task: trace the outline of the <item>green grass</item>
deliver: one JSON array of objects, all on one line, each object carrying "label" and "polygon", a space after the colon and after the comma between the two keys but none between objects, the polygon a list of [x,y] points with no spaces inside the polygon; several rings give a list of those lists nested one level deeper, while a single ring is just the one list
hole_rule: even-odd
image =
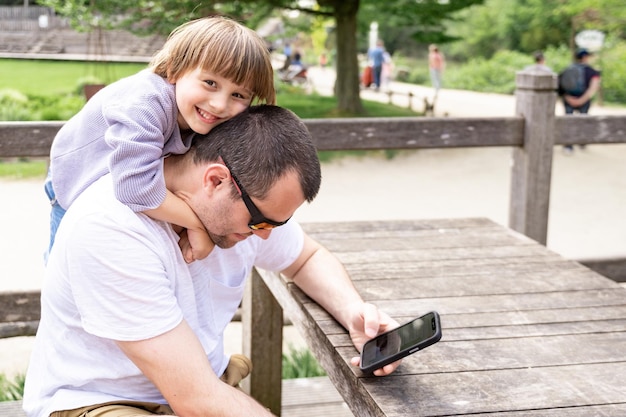
[{"label": "green grass", "polygon": [[362,100],[366,113],[362,115],[356,115],[340,114],[337,110],[337,103],[336,98],[317,94],[305,94],[300,90],[292,88],[281,88],[279,85],[277,97],[277,104],[291,110],[303,119],[318,118],[362,117],[412,117],[420,115],[407,108],[403,108],[383,103],[365,100]]},{"label": "green grass", "polygon": [[92,63],[68,61],[31,60],[11,59],[0,59],[0,83],[0,89],[12,89],[20,91],[27,95],[48,95],[63,94],[74,91],[80,79],[86,77],[95,77],[106,83],[132,74],[146,67],[146,64],[126,63]]},{"label": "green grass", "polygon": [[17,160],[0,160],[0,178],[14,180],[40,178],[41,179],[45,178],[47,170],[47,162],[43,160],[35,160],[19,159]]}]

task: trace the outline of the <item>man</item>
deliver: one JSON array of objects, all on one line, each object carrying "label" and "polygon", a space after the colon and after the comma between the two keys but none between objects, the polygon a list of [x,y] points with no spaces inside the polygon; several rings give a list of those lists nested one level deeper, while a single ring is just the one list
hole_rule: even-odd
[{"label": "man", "polygon": [[383,40],[378,40],[375,47],[372,48],[368,53],[368,57],[372,64],[373,80],[377,91],[380,87],[381,83],[381,77],[382,69],[384,61],[384,54],[385,50]]},{"label": "man", "polygon": [[[563,72],[567,71],[571,68],[579,68],[582,87],[581,91],[568,91],[563,89],[561,85],[564,72],[559,77],[559,89],[562,96],[566,114],[572,114],[576,112],[583,114],[587,114],[591,105],[592,99],[600,88],[601,78],[601,73],[593,68],[589,63],[591,57],[591,53],[585,49],[579,49],[576,53],[576,62],[569,68]],[[572,145],[564,145],[564,151],[568,154],[572,153],[573,149]]]},{"label": "man", "polygon": [[529,65],[524,68],[524,71],[535,71],[551,73],[553,72],[552,69],[545,64],[545,59],[544,55],[542,51],[537,51],[533,53],[534,63],[533,65]]},{"label": "man", "polygon": [[[207,258],[186,265],[178,245],[180,228],[132,211],[114,198],[111,176],[106,176],[90,186],[67,211],[49,259],[42,291],[42,316],[26,380],[24,407],[30,417],[110,417],[152,415],[205,416],[270,416],[269,412],[250,397],[218,379],[234,366],[223,353],[223,332],[240,303],[246,279],[253,265],[283,272],[347,328],[357,349],[368,339],[398,324],[359,296],[338,260],[304,233],[296,222],[289,220],[299,205],[316,197],[321,181],[319,161],[307,127],[290,111],[274,106],[256,106],[213,129],[206,137],[197,137],[187,155],[171,155],[163,161],[166,186],[194,209],[216,246]],[[378,376],[394,372],[397,363],[377,371]]]},{"label": "man", "polygon": [[429,69],[431,80],[432,85],[435,91],[435,97],[437,97],[439,91],[442,85],[442,81],[443,73],[445,69],[445,59],[444,55],[440,52],[438,46],[432,43],[429,47],[428,62],[429,60]]}]

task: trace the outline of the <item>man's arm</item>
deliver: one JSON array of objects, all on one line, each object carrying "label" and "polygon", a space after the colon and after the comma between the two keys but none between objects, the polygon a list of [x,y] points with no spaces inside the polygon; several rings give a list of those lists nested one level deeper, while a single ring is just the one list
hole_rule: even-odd
[{"label": "man's arm", "polygon": [[589,86],[582,96],[578,97],[568,95],[564,96],[570,106],[574,107],[579,107],[583,105],[594,97],[600,87],[601,80],[600,76],[595,76],[591,78]]},{"label": "man's arm", "polygon": [[118,345],[140,370],[156,385],[176,414],[181,417],[240,417],[268,417],[273,415],[253,399],[242,392],[221,381],[212,369],[201,345],[190,327],[183,321],[171,331],[150,339],[139,341],[117,341]]},{"label": "man's arm", "polygon": [[[356,290],[347,272],[338,259],[325,248],[305,234],[305,240],[303,249],[297,260],[282,273],[290,279],[308,295],[329,312],[343,327],[347,329],[357,350],[361,351],[363,344],[378,334],[399,326],[396,322],[371,304],[365,303]],[[399,361],[376,371],[375,375],[382,376],[392,373],[400,363]],[[352,363],[358,366],[358,358],[354,358]]]}]

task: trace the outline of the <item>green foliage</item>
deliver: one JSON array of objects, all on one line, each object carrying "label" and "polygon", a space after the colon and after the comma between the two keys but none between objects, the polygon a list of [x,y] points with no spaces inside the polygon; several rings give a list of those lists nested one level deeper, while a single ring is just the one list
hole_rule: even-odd
[{"label": "green foliage", "polygon": [[0,120],[13,121],[28,120],[29,115],[27,106],[28,104],[28,97],[19,91],[12,89],[2,89],[0,92]]},{"label": "green foliage", "polygon": [[462,71],[446,71],[444,79],[444,85],[450,88],[465,89],[469,90],[509,94],[514,92],[515,88],[515,73],[524,67],[529,64],[527,55],[509,51],[500,51],[495,54],[492,59],[488,60],[481,58],[472,59],[464,66]]},{"label": "green foliage", "polygon": [[0,374],[0,401],[15,401],[23,399],[24,388],[25,374],[18,374],[12,381],[7,378],[5,374]]},{"label": "green foliage", "polygon": [[282,365],[283,369],[282,374],[282,379],[309,378],[307,377],[325,376],[326,374],[315,358],[308,349],[296,349],[292,346],[290,346],[289,352],[282,355]]},{"label": "green foliage", "polygon": [[626,41],[621,41],[617,42],[613,39],[609,39],[607,43],[607,49],[598,55],[594,66],[597,65],[602,71],[602,94],[605,101],[617,103],[626,103],[626,83],[624,83],[624,76],[626,73]]}]

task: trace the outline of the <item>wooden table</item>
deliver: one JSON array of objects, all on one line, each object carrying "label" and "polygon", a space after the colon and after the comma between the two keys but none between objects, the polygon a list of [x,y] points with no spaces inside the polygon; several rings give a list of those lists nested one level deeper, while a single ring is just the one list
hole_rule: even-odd
[{"label": "wooden table", "polygon": [[345,332],[329,315],[294,286],[275,274],[259,271],[262,279],[303,336],[355,416],[447,416],[451,415],[546,416],[626,416],[626,289],[573,261],[569,261],[524,236],[486,219],[444,219],[432,220],[307,224],[304,228],[339,257],[348,270],[362,296],[402,322],[434,309],[441,314],[443,330],[441,342],[407,358],[393,375],[381,378],[364,376],[348,362],[356,352]]}]

